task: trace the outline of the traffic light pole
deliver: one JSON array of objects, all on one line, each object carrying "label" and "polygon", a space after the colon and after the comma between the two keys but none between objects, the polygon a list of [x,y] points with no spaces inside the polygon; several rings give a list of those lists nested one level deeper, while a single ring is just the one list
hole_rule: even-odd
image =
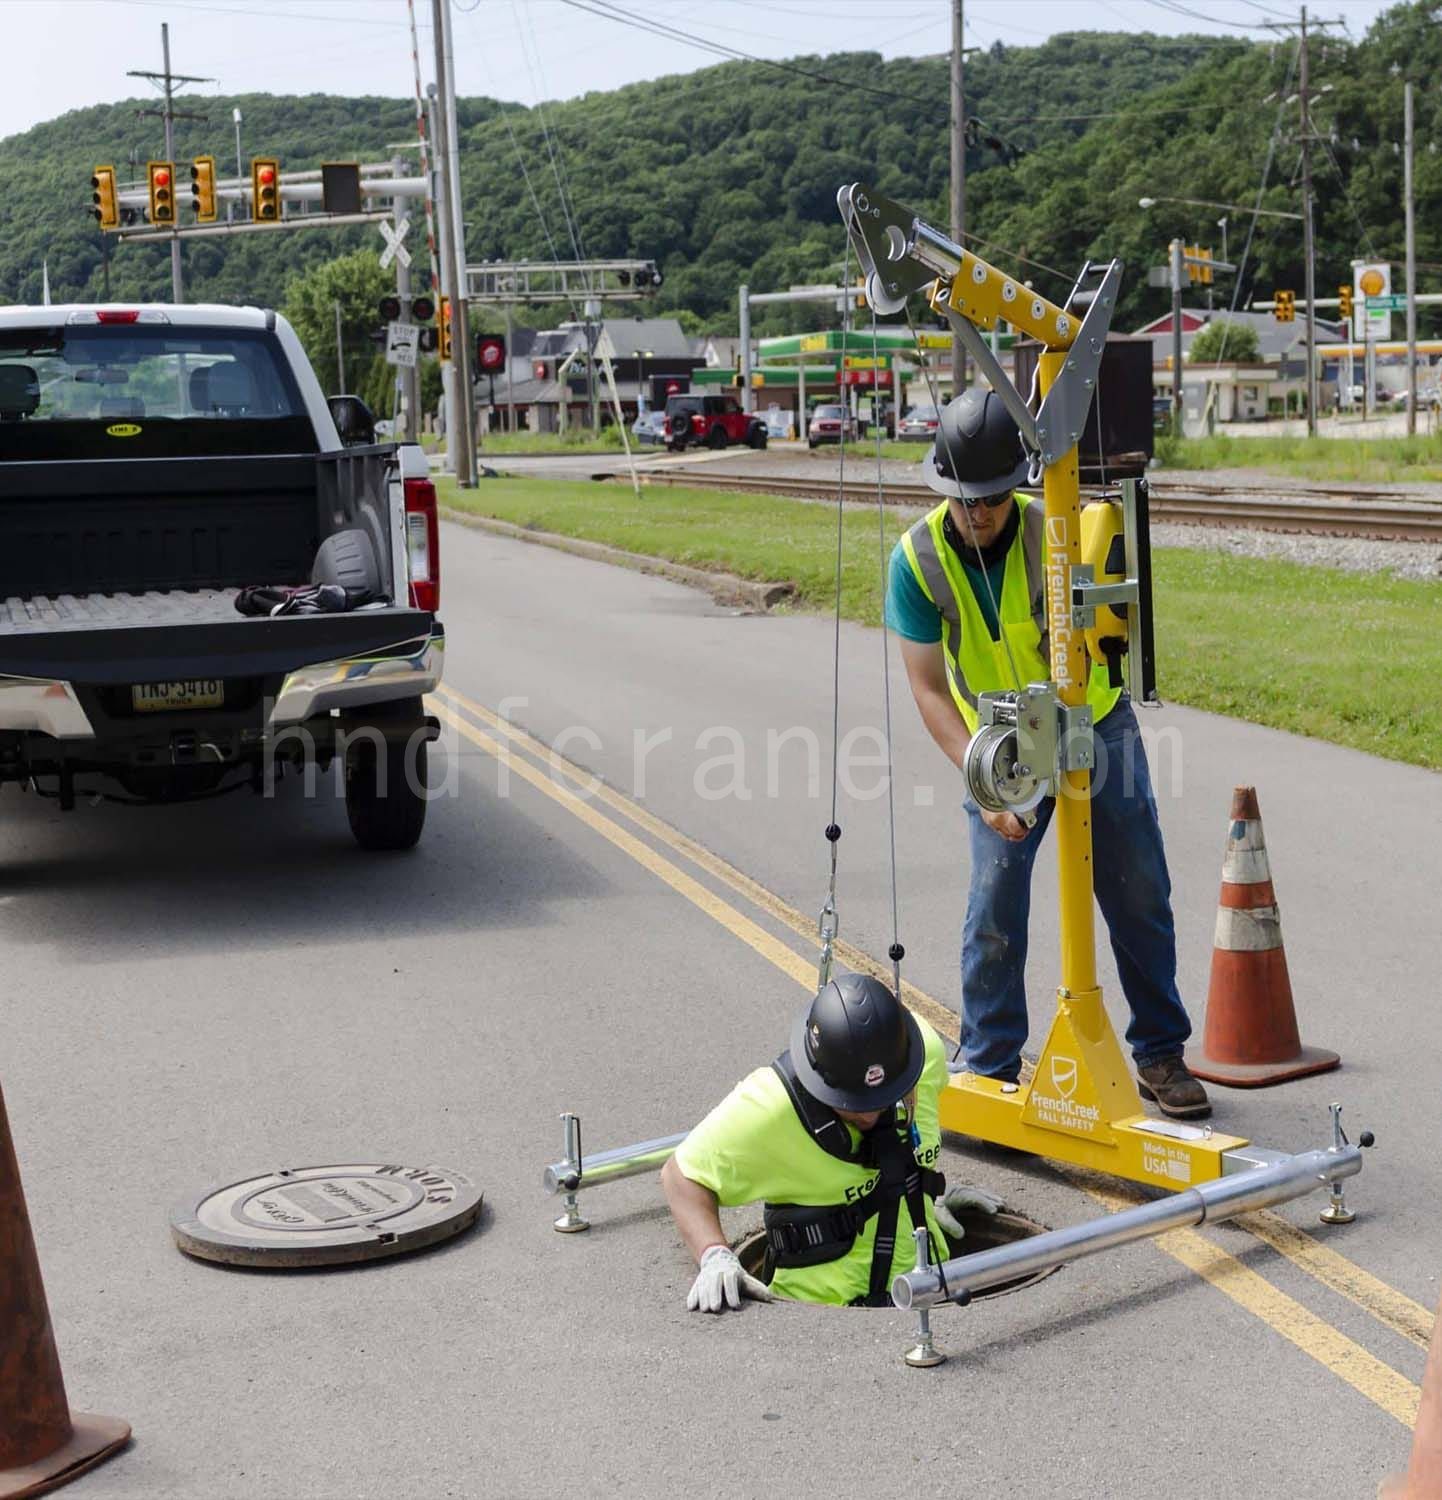
[{"label": "traffic light pole", "polygon": [[[399,367],[398,375],[401,394],[401,412],[403,419],[403,440],[413,443],[418,441],[419,425],[418,399],[418,371],[415,365]],[[409,263],[398,253],[395,258],[397,294],[401,304],[401,321],[413,323],[411,278]],[[393,215],[398,234],[407,217],[408,199],[399,196],[395,199]],[[401,177],[405,164],[397,159],[393,164],[397,178]]]},{"label": "traffic light pole", "polygon": [[1169,244],[1172,338],[1172,429],[1174,437],[1179,438],[1183,435],[1183,368],[1182,323],[1182,284],[1185,273],[1183,245],[1181,239],[1173,239]]}]

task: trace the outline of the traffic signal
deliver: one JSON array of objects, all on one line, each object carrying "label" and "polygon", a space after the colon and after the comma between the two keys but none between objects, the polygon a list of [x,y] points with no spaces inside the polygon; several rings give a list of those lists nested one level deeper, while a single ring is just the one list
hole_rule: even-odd
[{"label": "traffic signal", "polygon": [[441,361],[450,361],[452,357],[452,334],[450,304],[450,298],[442,296],[440,300],[438,328],[438,338],[437,351]]},{"label": "traffic signal", "polygon": [[203,224],[217,220],[216,167],[214,157],[206,155],[193,159],[191,166],[191,189],[195,220]]},{"label": "traffic signal", "polygon": [[402,308],[400,298],[394,295],[388,295],[381,298],[378,305],[379,315],[384,322],[388,323],[400,320]]},{"label": "traffic signal", "polygon": [[149,215],[151,225],[174,226],[176,222],[176,210],[174,190],[174,163],[150,161],[147,165],[148,181]]},{"label": "traffic signal", "polygon": [[1350,320],[1353,316],[1353,288],[1351,284],[1344,284],[1338,286],[1339,302],[1339,311],[1343,320]]},{"label": "traffic signal", "polygon": [[254,158],[251,165],[252,193],[252,216],[254,220],[268,222],[280,219],[279,178],[279,163],[277,159]]},{"label": "traffic signal", "polygon": [[504,369],[506,362],[506,341],[503,334],[477,334],[475,364],[478,372],[492,375]]},{"label": "traffic signal", "polygon": [[429,323],[435,315],[435,306],[431,296],[421,295],[412,299],[412,320],[417,323]]},{"label": "traffic signal", "polygon": [[92,213],[102,230],[114,230],[120,225],[120,212],[114,167],[106,165],[94,168],[91,180],[93,205]]},{"label": "traffic signal", "polygon": [[1274,317],[1277,322],[1291,322],[1295,320],[1295,292],[1288,290],[1276,290],[1274,294]]},{"label": "traffic signal", "polygon": [[418,335],[418,348],[423,353],[434,353],[438,346],[437,328],[428,325],[420,327]]}]

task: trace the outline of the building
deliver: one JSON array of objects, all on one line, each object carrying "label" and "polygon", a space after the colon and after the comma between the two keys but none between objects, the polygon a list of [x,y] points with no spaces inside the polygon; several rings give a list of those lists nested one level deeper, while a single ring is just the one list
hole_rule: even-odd
[{"label": "building", "polygon": [[[593,396],[601,423],[615,420],[602,360],[609,358],[623,412],[628,423],[642,410],[663,406],[669,385],[685,391],[702,350],[673,318],[617,318],[588,323],[568,322],[551,331],[515,330],[515,349],[505,375],[495,377],[493,391],[489,379],[478,377],[475,384],[479,429],[485,431],[525,430],[545,433],[589,424]],[[519,336],[527,335],[523,355]]]}]

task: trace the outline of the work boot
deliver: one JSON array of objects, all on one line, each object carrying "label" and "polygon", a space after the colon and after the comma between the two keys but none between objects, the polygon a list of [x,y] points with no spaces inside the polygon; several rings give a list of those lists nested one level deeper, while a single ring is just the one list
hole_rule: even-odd
[{"label": "work boot", "polygon": [[1155,1103],[1165,1115],[1178,1118],[1199,1118],[1211,1115],[1211,1105],[1203,1085],[1190,1071],[1180,1056],[1161,1059],[1138,1069],[1139,1091],[1143,1099]]}]

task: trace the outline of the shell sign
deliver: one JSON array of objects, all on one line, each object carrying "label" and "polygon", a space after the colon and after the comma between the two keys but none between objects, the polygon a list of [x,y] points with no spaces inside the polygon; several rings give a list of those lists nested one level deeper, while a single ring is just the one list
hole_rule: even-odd
[{"label": "shell sign", "polygon": [[1389,295],[1391,291],[1391,266],[1385,263],[1357,263],[1354,267],[1354,296],[1353,339],[1381,340],[1390,337],[1392,329],[1392,318],[1390,310],[1366,309],[1364,299]]}]

